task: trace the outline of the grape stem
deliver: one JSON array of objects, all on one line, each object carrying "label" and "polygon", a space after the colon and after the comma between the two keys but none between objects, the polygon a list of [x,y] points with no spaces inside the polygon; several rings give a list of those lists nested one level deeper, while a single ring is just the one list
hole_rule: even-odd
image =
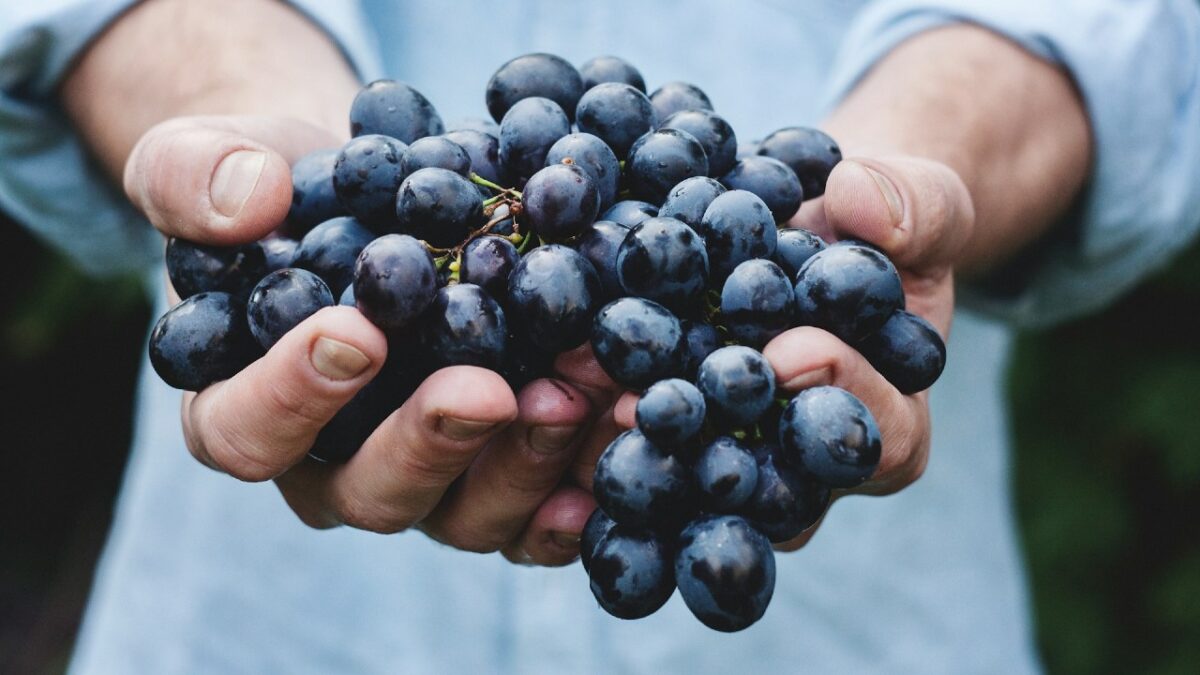
[{"label": "grape stem", "polygon": [[471,172],[468,177],[472,182],[496,191],[504,195],[509,195],[519,199],[522,197],[522,193],[514,189],[505,187],[481,177],[477,173]]}]

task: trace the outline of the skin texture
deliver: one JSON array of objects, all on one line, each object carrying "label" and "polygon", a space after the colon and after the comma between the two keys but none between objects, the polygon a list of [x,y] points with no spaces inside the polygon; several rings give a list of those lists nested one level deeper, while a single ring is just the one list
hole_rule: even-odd
[{"label": "skin texture", "polygon": [[[429,377],[406,404],[387,418],[348,463],[335,467],[302,461],[319,428],[377,372],[387,355],[384,336],[351,307],[330,307],[306,320],[242,373],[183,400],[182,425],[189,449],[200,462],[243,480],[274,480],[299,519],[316,528],[344,524],[385,533],[416,526],[437,540],[472,551],[500,551],[521,563],[566,564],[577,554],[579,534],[595,505],[588,491],[597,456],[621,429],[633,426],[633,395],[622,398],[585,346],[557,358],[558,382],[534,381],[515,396],[496,373],[467,366],[444,369]],[[901,269],[910,309],[947,334],[953,309],[953,274],[987,269],[1036,238],[1067,210],[1083,183],[1091,156],[1087,118],[1067,75],[981,28],[959,26],[924,33],[904,43],[877,64],[824,125],[848,157],[831,173],[824,198],[806,202],[792,222],[827,237],[859,237],[882,247]],[[63,104],[100,162],[162,233],[222,246],[259,239],[284,220],[292,199],[289,164],[312,150],[339,146],[348,136],[346,113],[359,83],[326,35],[284,4],[265,0],[149,0],[126,13],[88,49],[61,88]],[[817,384],[841,385],[864,401],[880,424],[884,445],[880,469],[857,492],[879,495],[899,490],[921,475],[930,445],[927,395],[902,396],[846,344],[816,328],[797,328],[781,335],[765,348],[781,388],[790,391]],[[784,546],[802,546],[812,530]],[[1017,114],[1006,102],[1024,100]]]}]

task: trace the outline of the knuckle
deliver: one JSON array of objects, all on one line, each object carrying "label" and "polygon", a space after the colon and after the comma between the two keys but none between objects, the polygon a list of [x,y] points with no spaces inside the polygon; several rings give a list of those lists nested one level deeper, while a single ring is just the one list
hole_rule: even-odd
[{"label": "knuckle", "polygon": [[209,455],[222,471],[240,480],[248,482],[261,482],[276,477],[285,468],[268,461],[269,453],[257,446],[255,442],[233,431],[228,425],[222,424],[210,425],[204,442],[204,446]]},{"label": "knuckle", "polygon": [[339,499],[334,508],[339,521],[353,528],[380,534],[395,534],[409,529],[413,524],[411,516],[402,512],[397,508],[370,502],[359,497],[348,496]]},{"label": "knuckle", "polygon": [[311,392],[302,392],[296,388],[277,383],[273,383],[265,389],[264,395],[266,408],[275,412],[274,416],[282,421],[282,425],[302,433],[306,433],[324,426],[330,418],[328,402],[324,398]]},{"label": "knuckle", "polygon": [[498,530],[484,527],[480,528],[468,526],[458,521],[451,521],[441,524],[435,536],[438,540],[447,545],[460,550],[483,554],[496,552],[504,548],[508,542],[507,537],[503,536]]}]

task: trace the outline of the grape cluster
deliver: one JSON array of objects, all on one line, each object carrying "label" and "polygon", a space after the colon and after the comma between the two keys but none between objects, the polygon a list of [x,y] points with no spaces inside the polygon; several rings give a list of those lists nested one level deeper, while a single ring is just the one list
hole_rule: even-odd
[{"label": "grape cluster", "polygon": [[635,427],[616,438],[597,461],[593,490],[598,506],[582,534],[581,557],[600,607],[620,618],[651,615],[677,589],[699,620],[718,631],[739,631],[761,618],[774,592],[773,543],[795,538],[822,517],[833,489],[855,487],[871,476],[880,461],[881,435],[868,409],[847,390],[820,385],[786,398],[777,389],[773,370],[759,349],[793,326],[819,326],[854,346],[902,393],[928,388],[941,373],[946,351],[936,329],[905,309],[899,274],[885,255],[865,241],[827,242],[805,230],[781,228],[805,199],[821,195],[841,151],[820,130],[783,128],[740,155],[736,133],[697,86],[674,81],[649,94],[636,68],[616,57],[598,57],[577,68],[557,56],[530,53],[503,64],[487,83],[486,106],[494,120],[468,119],[447,131],[432,103],[407,84],[380,79],[361,90],[349,111],[353,139],[341,148],[313,152],[293,165],[294,198],[285,223],[265,240],[225,249],[172,238],[166,254],[169,277],[182,301],[160,318],[149,340],[152,365],[168,385],[196,391],[239,372],[308,316],[334,303],[354,306],[388,336],[390,357],[380,373],[323,429],[309,455],[322,462],[345,462],[378,424],[436,368],[465,364],[493,369],[515,388],[552,373],[554,355],[589,343],[599,364],[617,384],[640,393]]}]

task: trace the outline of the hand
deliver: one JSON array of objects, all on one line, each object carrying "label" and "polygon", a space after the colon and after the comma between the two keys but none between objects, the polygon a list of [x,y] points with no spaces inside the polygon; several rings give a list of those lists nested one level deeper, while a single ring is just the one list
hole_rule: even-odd
[{"label": "hand", "polygon": [[[202,463],[246,481],[274,480],[291,508],[308,525],[321,528],[342,524],[386,534],[417,526],[437,541],[475,552],[503,550],[511,560],[564,565],[576,556],[578,534],[595,504],[586,491],[559,483],[579,447],[602,448],[616,432],[610,409],[617,389],[600,370],[586,347],[561,356],[557,364],[566,381],[536,380],[515,396],[499,374],[466,366],[442,369],[428,378],[405,404],[379,426],[350,461],[337,467],[305,460],[319,430],[376,374],[386,358],[387,344],[382,333],[353,308],[333,307],[322,310],[290,332],[263,357],[234,377],[183,397],[182,422],[188,449]],[[290,163],[310,150],[341,145],[338,135],[307,123],[279,117],[181,117],[155,126],[137,142],[124,169],[127,195],[165,235],[227,246],[264,237],[283,221],[291,200]],[[594,410],[610,410],[592,424]]]}]

